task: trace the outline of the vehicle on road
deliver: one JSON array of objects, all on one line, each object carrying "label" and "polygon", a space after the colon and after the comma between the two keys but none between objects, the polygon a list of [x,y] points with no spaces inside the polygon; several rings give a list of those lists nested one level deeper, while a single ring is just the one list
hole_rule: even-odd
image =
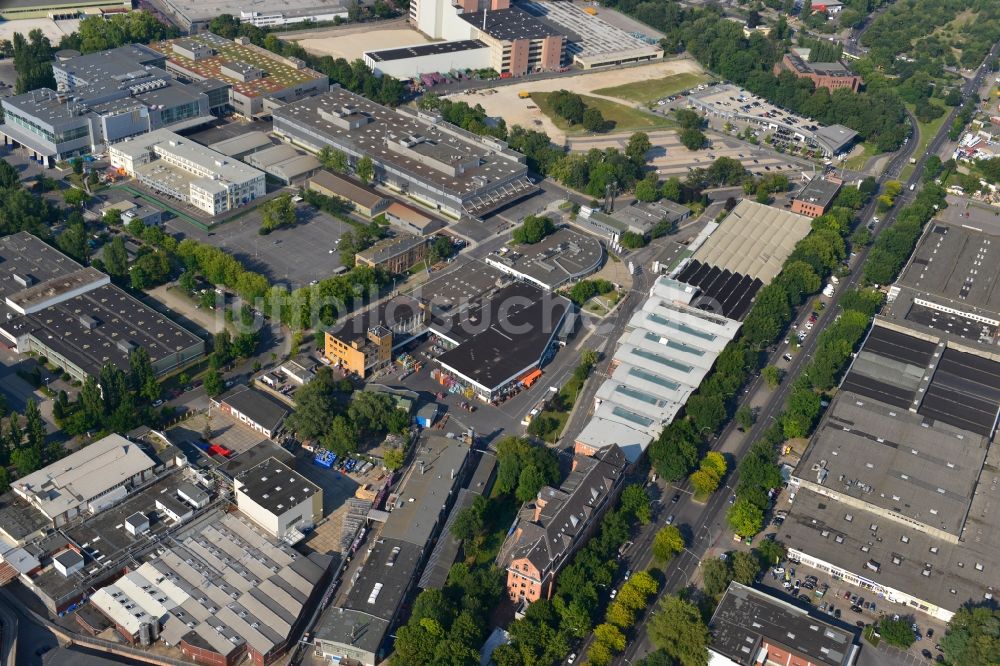
[{"label": "vehicle on road", "polygon": [[669,514],[665,522],[666,525],[668,526],[672,525],[675,519],[675,518],[674,514]]}]

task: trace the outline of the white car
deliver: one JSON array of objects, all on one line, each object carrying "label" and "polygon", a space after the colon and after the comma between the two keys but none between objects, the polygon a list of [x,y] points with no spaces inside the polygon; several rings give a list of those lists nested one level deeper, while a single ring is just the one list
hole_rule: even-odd
[{"label": "white car", "polygon": [[575,661],[576,657],[576,653],[571,653],[567,659],[567,664],[573,664]]},{"label": "white car", "polygon": [[614,588],[610,594],[610,599],[615,599],[618,590]]}]

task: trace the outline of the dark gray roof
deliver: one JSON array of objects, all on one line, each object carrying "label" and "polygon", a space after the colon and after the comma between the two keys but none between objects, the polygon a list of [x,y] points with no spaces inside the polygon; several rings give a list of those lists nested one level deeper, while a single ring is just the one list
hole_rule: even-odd
[{"label": "dark gray roof", "polygon": [[293,464],[294,456],[286,450],[269,440],[264,440],[249,449],[233,457],[218,467],[217,471],[231,480],[241,473],[250,469],[268,458],[273,458],[287,465]]},{"label": "dark gray roof", "polygon": [[236,478],[243,484],[240,491],[273,514],[280,515],[321,491],[319,487],[286,465],[273,458],[269,458]]},{"label": "dark gray roof", "polygon": [[516,7],[505,9],[495,10],[486,12],[484,26],[483,13],[479,12],[460,13],[459,17],[497,40],[508,41],[523,39],[538,39],[550,36],[564,34],[566,29],[559,29],[547,21],[538,18]]},{"label": "dark gray roof", "polygon": [[789,52],[786,56],[796,71],[803,74],[808,74],[813,73],[826,76],[843,77],[849,77],[855,75],[841,62],[807,62],[797,54]]},{"label": "dark gray roof", "polygon": [[59,562],[64,567],[68,568],[83,562],[83,558],[77,551],[70,549],[62,552],[55,556],[54,560]]},{"label": "dark gray roof", "polygon": [[217,399],[220,404],[226,404],[263,427],[273,432],[277,429],[290,410],[285,406],[269,396],[246,385],[238,385]]},{"label": "dark gray roof", "polygon": [[488,48],[486,44],[478,40],[461,40],[457,41],[445,41],[406,47],[365,52],[367,56],[376,62],[382,62],[406,59],[430,55],[445,54],[483,48]]},{"label": "dark gray roof", "polygon": [[757,657],[764,643],[778,647],[814,664],[829,666],[846,666],[853,663],[858,649],[856,631],[826,622],[811,614],[807,610],[733,581],[716,609],[709,626],[712,636],[711,649],[738,664],[749,666],[759,663]]},{"label": "dark gray roof", "polygon": [[420,301],[406,295],[396,295],[391,298],[383,300],[375,307],[348,318],[327,330],[330,334],[346,344],[366,340],[368,331],[377,326],[383,326],[393,331],[410,327],[415,317],[422,316],[422,310]]},{"label": "dark gray roof", "polygon": [[798,195],[794,197],[795,199],[820,206],[824,208],[828,207],[838,193],[841,186],[839,183],[827,180],[821,177],[813,177]]}]

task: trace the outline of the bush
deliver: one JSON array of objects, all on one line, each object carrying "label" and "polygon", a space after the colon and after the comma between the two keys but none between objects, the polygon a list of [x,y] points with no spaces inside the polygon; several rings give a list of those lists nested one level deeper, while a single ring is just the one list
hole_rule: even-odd
[{"label": "bush", "polygon": [[549,218],[542,216],[536,216],[530,215],[524,219],[524,222],[512,232],[512,239],[514,243],[521,244],[535,244],[541,241],[545,237],[551,234],[555,231],[555,227]]}]

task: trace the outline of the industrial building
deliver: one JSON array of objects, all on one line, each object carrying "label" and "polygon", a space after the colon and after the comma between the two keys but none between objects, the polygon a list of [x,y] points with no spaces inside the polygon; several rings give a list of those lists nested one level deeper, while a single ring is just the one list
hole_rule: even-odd
[{"label": "industrial building", "polygon": [[156,462],[137,445],[117,434],[112,434],[16,481],[11,485],[13,492],[35,506],[54,526],[61,526],[82,513],[96,514],[105,507],[122,500],[131,488],[152,478]]},{"label": "industrial building", "polygon": [[272,146],[249,154],[243,157],[243,161],[249,165],[262,171],[286,185],[305,179],[317,172],[321,166],[319,160],[313,155],[304,153],[286,144]]},{"label": "industrial building", "polygon": [[959,214],[955,223],[944,223],[936,218],[926,225],[917,246],[896,283],[889,288],[887,318],[904,326],[961,345],[994,353],[1000,336],[1000,290],[995,289],[1000,277],[995,248],[1000,247],[1000,235],[989,224],[995,216],[985,210],[984,220],[971,220]]},{"label": "industrial building", "polygon": [[328,147],[344,151],[352,164],[365,155],[374,161],[376,181],[455,218],[485,215],[535,192],[537,188],[528,177],[525,157],[507,147],[506,143],[491,137],[475,135],[443,121],[439,116],[403,107],[390,109],[336,86],[329,93],[291,103],[273,110],[274,134],[315,154]]},{"label": "industrial building", "polygon": [[541,374],[541,370],[555,352],[555,342],[566,324],[574,306],[567,298],[545,292],[532,284],[516,282],[499,290],[484,302],[446,320],[432,323],[433,332],[454,347],[436,358],[443,371],[472,390],[479,399],[488,402],[496,400],[511,386],[518,383],[530,386]]},{"label": "industrial building", "polygon": [[485,69],[491,66],[491,47],[481,40],[474,39],[430,43],[398,48],[368,51],[363,54],[363,60],[372,72],[378,76],[387,75],[400,79],[412,79],[426,73],[471,69],[472,70]]},{"label": "industrial building", "polygon": [[221,411],[270,439],[274,439],[278,433],[286,416],[291,412],[284,404],[269,396],[246,385],[239,385],[216,398],[211,398],[211,404]]},{"label": "industrial building", "polygon": [[380,240],[370,247],[357,253],[355,258],[356,264],[385,270],[393,274],[401,274],[405,273],[422,262],[426,259],[429,245],[427,237],[401,233],[395,236]]},{"label": "industrial building", "polygon": [[798,604],[793,604],[761,591],[733,581],[723,595],[709,623],[711,637],[709,663],[713,666],[784,666],[792,664],[804,666],[854,666],[861,651],[857,630],[847,630],[839,623],[833,624]]},{"label": "industrial building", "polygon": [[490,68],[503,74],[518,76],[540,71],[557,71],[563,66],[566,49],[566,37],[563,30],[550,22],[542,20],[515,6],[509,6],[485,12],[464,12],[458,16],[472,27],[472,36],[489,46]]},{"label": "industrial building", "polygon": [[5,122],[0,127],[5,143],[23,147],[48,168],[78,155],[102,152],[112,144],[162,128],[181,131],[214,121],[212,98],[225,92],[227,85],[216,81],[214,86],[197,86],[177,81],[164,70],[162,57],[144,46],[128,46],[53,63],[53,70],[60,91],[43,88],[1,99]]},{"label": "industrial building", "polygon": [[792,198],[791,211],[811,218],[815,218],[825,214],[829,210],[841,187],[842,181],[833,177],[817,177],[811,179],[801,191]]},{"label": "industrial building", "polygon": [[86,268],[27,232],[20,232],[0,238],[0,295],[4,299],[0,306],[0,342],[20,353],[37,352],[82,383],[89,376],[97,377],[102,366],[109,363],[128,372],[130,353],[141,346],[148,352],[154,371],[159,375],[184,365],[205,354],[205,342],[111,284],[108,276],[91,267]]},{"label": "industrial building", "polygon": [[207,29],[212,19],[223,14],[232,15],[242,23],[246,23],[265,29],[301,24],[307,28],[308,24],[348,19],[348,4],[334,0],[285,0],[280,5],[257,3],[249,5],[239,0],[163,0],[157,6],[172,18],[181,29],[190,34],[198,33]]},{"label": "industrial building", "polygon": [[334,197],[350,203],[359,214],[370,219],[380,214],[390,206],[391,200],[387,197],[371,188],[355,182],[348,178],[323,170],[310,179],[308,185],[309,189],[325,196]]},{"label": "industrial building", "polygon": [[739,322],[698,308],[700,294],[698,288],[661,276],[654,283],[642,308],[633,315],[618,343],[609,367],[610,376],[596,392],[593,416],[576,438],[573,449],[580,455],[593,455],[612,447],[619,448],[630,463],[638,460],[649,445],[674,418],[711,369],[718,356],[739,330]]},{"label": "industrial building", "polygon": [[624,453],[614,444],[593,457],[574,455],[571,472],[558,488],[543,486],[535,499],[523,505],[497,557],[497,563],[507,571],[506,587],[509,599],[514,603],[529,602],[551,598],[557,574],[593,533],[605,512],[613,505],[624,483],[627,464]]},{"label": "industrial building", "polygon": [[132,0],[6,0],[0,7],[0,19],[7,21],[13,21],[27,19],[47,18],[55,20],[78,18],[83,15],[100,14],[107,12],[123,12],[132,10]]},{"label": "industrial building", "polygon": [[463,475],[469,452],[468,447],[454,439],[425,433],[417,443],[415,459],[395,492],[391,493],[386,503],[387,515],[367,554],[358,553],[364,560],[349,583],[350,587],[341,603],[327,609],[320,618],[313,633],[315,650],[335,662],[350,660],[369,666],[376,666],[388,652],[387,639],[396,623],[402,604],[417,581],[430,552],[434,539],[440,532],[454,498],[454,491]]},{"label": "industrial building", "polygon": [[237,475],[234,480],[234,487],[239,510],[272,537],[294,544],[303,539],[305,533],[322,518],[323,490],[283,463],[272,457]]},{"label": "industrial building", "polygon": [[947,623],[960,606],[989,599],[994,594],[1000,544],[992,511],[1000,499],[994,472],[1000,462],[1000,451],[993,440],[1000,403],[1000,363],[959,344],[878,319],[789,480],[795,501],[777,536],[788,548],[790,557],[885,599],[885,612],[923,612]]},{"label": "industrial building", "polygon": [[420,235],[427,235],[445,226],[443,221],[430,216],[413,208],[397,202],[393,202],[385,210],[386,219],[393,225],[398,227],[405,231]]},{"label": "industrial building", "polygon": [[167,545],[150,554],[138,567],[92,594],[90,603],[110,620],[125,640],[144,647],[160,641],[169,648],[177,648],[185,658],[200,663],[231,666],[247,658],[258,666],[265,666],[278,660],[293,646],[311,610],[321,597],[330,575],[331,556],[315,553],[305,556],[280,543],[276,544],[237,514],[214,512],[189,524]]},{"label": "industrial building", "polygon": [[325,356],[339,367],[362,378],[392,362],[393,350],[426,333],[430,314],[424,303],[407,296],[397,295],[382,302],[360,314],[353,315],[325,331]]},{"label": "industrial building", "polygon": [[162,129],[113,145],[109,149],[109,160],[112,165],[155,191],[191,205],[210,215],[218,215],[247,204],[266,193],[264,173],[245,164],[225,157],[191,140]]},{"label": "industrial building", "polygon": [[860,76],[855,75],[848,67],[841,62],[808,62],[796,53],[786,53],[780,62],[775,64],[773,74],[777,75],[784,71],[789,71],[799,78],[806,78],[812,81],[816,88],[825,87],[832,91],[840,89],[849,89],[853,92],[858,92],[863,82]]},{"label": "industrial building", "polygon": [[590,207],[581,207],[580,213],[575,221],[576,225],[613,241],[625,231],[642,235],[650,234],[657,225],[663,223],[673,226],[690,217],[691,209],[665,199],[658,202],[643,202],[635,201],[626,206],[618,207],[609,214]]},{"label": "industrial building", "polygon": [[568,283],[579,280],[600,269],[606,257],[604,247],[596,238],[562,227],[535,244],[525,245],[508,244],[488,255],[484,261],[503,272],[536,285],[548,291],[552,291]]},{"label": "industrial building", "polygon": [[307,67],[304,62],[296,58],[286,58],[254,45],[244,38],[229,40],[206,31],[185,37],[151,44],[149,48],[165,56],[167,70],[181,77],[196,81],[220,80],[229,85],[229,105],[238,114],[250,119],[268,114],[274,106],[325,92],[329,89],[329,77]]}]

